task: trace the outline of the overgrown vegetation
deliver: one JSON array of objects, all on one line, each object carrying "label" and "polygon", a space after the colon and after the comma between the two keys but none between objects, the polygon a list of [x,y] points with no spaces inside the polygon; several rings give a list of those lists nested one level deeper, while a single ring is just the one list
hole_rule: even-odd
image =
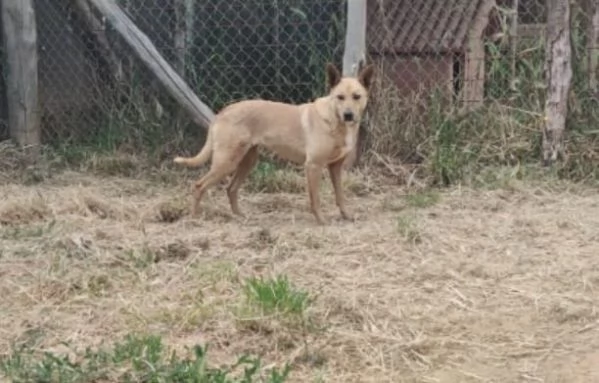
[{"label": "overgrown vegetation", "polygon": [[47,352],[39,354],[28,348],[16,348],[10,356],[0,357],[0,371],[8,378],[15,382],[81,383],[94,381],[163,383],[172,382],[223,383],[280,383],[285,382],[290,372],[290,367],[274,368],[263,371],[260,359],[245,355],[240,357],[234,364],[217,368],[209,365],[207,357],[208,346],[196,345],[186,357],[166,349],[160,336],[138,336],[130,335],[120,342],[115,343],[112,348],[95,350],[88,348],[83,351],[76,350],[76,357]]},{"label": "overgrown vegetation", "polygon": [[394,161],[414,165],[419,175],[433,185],[446,185],[465,183],[477,185],[499,181],[490,179],[492,169],[502,177],[507,174],[499,168],[510,168],[513,177],[548,174],[577,181],[597,180],[599,148],[595,126],[599,121],[597,98],[590,89],[586,65],[588,53],[579,20],[573,24],[573,56],[574,74],[567,123],[567,156],[552,169],[540,169],[540,151],[541,129],[544,123],[544,106],[546,90],[544,75],[545,48],[543,38],[520,38],[514,57],[505,33],[497,41],[488,41],[486,46],[485,105],[472,111],[461,110],[438,89],[428,89],[426,93],[416,93],[407,98],[388,84],[392,78],[379,78],[372,106],[368,148],[380,155],[365,157],[368,164],[383,164],[386,171]]}]

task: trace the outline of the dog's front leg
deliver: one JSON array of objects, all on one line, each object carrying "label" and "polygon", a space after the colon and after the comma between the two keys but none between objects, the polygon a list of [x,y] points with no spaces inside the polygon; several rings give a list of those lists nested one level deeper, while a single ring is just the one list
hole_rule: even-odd
[{"label": "dog's front leg", "polygon": [[322,166],[314,163],[306,162],[305,167],[307,182],[311,211],[315,217],[318,224],[323,226],[324,221],[320,212],[320,208],[319,189],[320,181],[322,174]]},{"label": "dog's front leg", "polygon": [[352,220],[345,207],[345,202],[343,190],[342,185],[342,174],[343,160],[330,164],[328,167],[329,173],[334,191],[336,203],[340,211],[342,218],[346,220]]}]

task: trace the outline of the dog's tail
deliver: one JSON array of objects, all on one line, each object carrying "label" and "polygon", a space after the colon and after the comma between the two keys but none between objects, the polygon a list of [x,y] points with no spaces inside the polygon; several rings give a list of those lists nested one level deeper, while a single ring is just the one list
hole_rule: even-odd
[{"label": "dog's tail", "polygon": [[173,159],[175,163],[184,165],[190,167],[197,167],[209,160],[212,153],[212,133],[213,127],[211,126],[208,130],[206,141],[203,147],[199,153],[194,157],[177,157]]}]

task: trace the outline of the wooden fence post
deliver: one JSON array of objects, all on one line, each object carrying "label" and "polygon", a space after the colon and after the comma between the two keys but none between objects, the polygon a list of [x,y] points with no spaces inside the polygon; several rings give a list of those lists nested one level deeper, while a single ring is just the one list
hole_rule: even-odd
[{"label": "wooden fence post", "polygon": [[[347,2],[347,17],[343,65],[342,71],[344,76],[356,76],[366,59],[366,37],[367,15],[367,0],[351,0]],[[358,158],[360,145],[364,135],[360,134],[356,143],[352,151],[348,154],[344,163],[344,168],[350,168],[354,165]]]},{"label": "wooden fence post", "polygon": [[587,0],[582,2],[586,28],[587,67],[589,83],[589,89],[595,93],[599,90],[599,82],[597,76],[597,71],[599,67],[599,0]]},{"label": "wooden fence post", "polygon": [[0,0],[3,25],[4,41],[7,65],[6,92],[8,103],[8,117],[10,137],[28,152],[32,160],[36,159],[40,152],[41,137],[40,126],[40,116],[38,108],[38,75],[37,36],[35,15],[33,0]]},{"label": "wooden fence post", "polygon": [[547,96],[545,104],[545,123],[542,136],[543,162],[547,166],[554,162],[563,151],[563,142],[567,113],[568,99],[572,76],[570,29],[570,6],[569,1],[559,0],[548,0],[548,18],[546,38],[546,56],[545,67],[547,82]]}]

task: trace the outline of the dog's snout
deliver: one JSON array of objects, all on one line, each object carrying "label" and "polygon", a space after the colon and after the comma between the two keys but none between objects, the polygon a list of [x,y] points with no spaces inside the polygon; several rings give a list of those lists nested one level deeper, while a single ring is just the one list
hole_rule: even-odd
[{"label": "dog's snout", "polygon": [[343,118],[345,122],[349,122],[353,121],[354,117],[354,115],[351,111],[347,111],[343,113]]}]

